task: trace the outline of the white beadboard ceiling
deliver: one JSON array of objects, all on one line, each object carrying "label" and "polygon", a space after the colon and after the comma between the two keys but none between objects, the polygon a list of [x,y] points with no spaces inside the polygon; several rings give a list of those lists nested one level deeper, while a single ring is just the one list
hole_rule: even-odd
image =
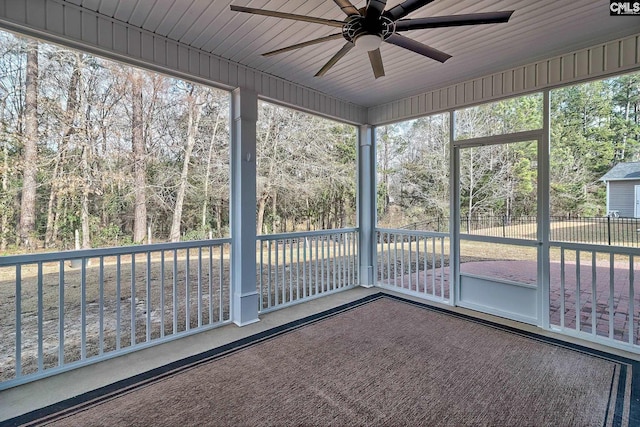
[{"label": "white beadboard ceiling", "polygon": [[[437,0],[413,13],[408,18],[510,10],[515,11],[509,23],[410,31],[402,34],[452,55],[451,59],[443,64],[390,44],[383,43],[381,50],[386,76],[375,80],[366,54],[353,50],[336,64],[323,78],[313,76],[343,44],[345,40],[335,40],[270,57],[260,56],[265,52],[338,32],[336,28],[317,24],[232,12],[229,4],[342,20],[346,17],[333,0],[288,0],[65,0],[71,3],[243,65],[290,81],[364,107],[373,106],[557,55],[640,32],[640,16],[609,17],[609,0],[560,1],[556,0],[483,0],[475,1]],[[399,4],[402,0],[389,0],[386,8]],[[363,7],[366,1],[351,1],[357,7]]]}]

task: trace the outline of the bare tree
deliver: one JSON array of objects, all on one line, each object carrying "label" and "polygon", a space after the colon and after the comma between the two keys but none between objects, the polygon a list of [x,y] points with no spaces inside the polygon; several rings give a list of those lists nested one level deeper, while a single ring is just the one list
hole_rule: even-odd
[{"label": "bare tree", "polygon": [[67,89],[66,104],[61,120],[64,125],[64,127],[55,155],[53,163],[54,167],[51,178],[51,187],[48,199],[45,239],[45,247],[49,248],[55,245],[58,235],[59,223],[58,218],[62,211],[63,191],[65,186],[64,169],[66,161],[67,147],[69,142],[76,130],[75,123],[77,118],[79,105],[78,100],[78,88],[81,72],[81,64],[79,60],[76,60]]},{"label": "bare tree", "polygon": [[9,226],[10,204],[11,202],[9,194],[9,177],[10,173],[9,162],[9,150],[8,133],[6,129],[6,120],[5,116],[6,104],[6,96],[4,96],[0,104],[2,109],[0,113],[0,140],[2,143],[2,172],[0,200],[0,250],[6,250],[8,242],[7,235],[8,237]]},{"label": "bare tree", "polygon": [[36,206],[37,172],[38,113],[37,109],[38,105],[37,97],[38,87],[38,42],[30,40],[27,44],[27,57],[25,91],[25,113],[23,139],[23,179],[19,229],[19,238],[20,244],[32,250],[36,245],[35,236]]},{"label": "bare tree", "polygon": [[[218,130],[221,120],[220,110],[218,111],[210,140],[208,151],[204,184],[201,224],[202,229],[205,229],[207,221],[207,214],[210,182],[211,176],[211,167]],[[219,219],[215,222],[219,225]]]},{"label": "bare tree", "polygon": [[182,217],[182,213],[188,182],[189,164],[191,159],[191,155],[194,148],[202,114],[202,102],[199,97],[198,91],[195,86],[191,85],[187,98],[187,117],[186,144],[181,174],[179,181],[170,234],[170,241],[175,242],[180,241],[180,229]]},{"label": "bare tree", "polygon": [[141,242],[145,239],[147,224],[146,187],[146,154],[143,130],[143,98],[142,94],[143,78],[140,71],[136,70],[131,70],[131,75],[130,79],[132,99],[132,132],[131,136],[134,168],[134,223],[133,238],[134,242]]}]

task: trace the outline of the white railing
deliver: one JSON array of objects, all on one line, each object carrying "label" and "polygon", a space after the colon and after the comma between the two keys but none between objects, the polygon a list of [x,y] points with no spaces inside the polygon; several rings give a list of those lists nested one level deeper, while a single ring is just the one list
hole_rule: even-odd
[{"label": "white railing", "polygon": [[637,351],[640,347],[640,293],[637,289],[636,273],[640,268],[640,249],[570,243],[552,242],[551,247],[549,317],[551,329],[615,347]]},{"label": "white railing", "polygon": [[377,229],[377,286],[441,302],[449,302],[449,234],[445,233],[390,229]]},{"label": "white railing", "polygon": [[266,235],[258,235],[258,270],[257,285],[259,296],[259,311],[264,312],[334,292],[347,289],[358,285],[358,232],[356,228]]},{"label": "white railing", "polygon": [[230,320],[229,275],[230,239],[211,240],[0,257],[0,317],[0,390],[59,372],[102,360],[224,324]]}]

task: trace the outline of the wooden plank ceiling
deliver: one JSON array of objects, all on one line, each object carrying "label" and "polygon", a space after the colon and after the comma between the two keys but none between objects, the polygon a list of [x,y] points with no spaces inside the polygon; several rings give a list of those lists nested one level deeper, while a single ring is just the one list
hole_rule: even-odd
[{"label": "wooden plank ceiling", "polygon": [[[640,17],[609,17],[609,1],[603,0],[560,1],[554,0],[485,0],[473,1],[437,0],[408,16],[409,18],[510,10],[515,11],[509,23],[411,31],[403,34],[454,56],[443,64],[390,44],[383,43],[381,50],[386,76],[375,80],[366,53],[353,50],[336,64],[323,78],[313,76],[343,44],[345,40],[335,40],[270,57],[262,57],[262,53],[286,46],[335,33],[337,29],[329,26],[233,12],[229,9],[230,4],[339,20],[346,17],[333,0],[235,0],[231,1],[209,0],[65,0],[68,2],[241,64],[365,107],[374,106],[407,96],[532,62],[545,58],[640,32]],[[398,0],[388,0],[387,9],[402,2]],[[366,1],[352,1],[356,7],[363,7]]]}]

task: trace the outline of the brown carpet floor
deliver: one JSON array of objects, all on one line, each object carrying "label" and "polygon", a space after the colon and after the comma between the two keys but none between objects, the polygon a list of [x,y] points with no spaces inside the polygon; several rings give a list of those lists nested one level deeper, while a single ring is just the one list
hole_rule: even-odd
[{"label": "brown carpet floor", "polygon": [[629,425],[633,370],[630,364],[560,345],[483,322],[475,321],[394,298],[379,296],[360,304],[243,347],[112,392],[35,422],[58,426],[174,426],[360,425],[589,426]]}]

